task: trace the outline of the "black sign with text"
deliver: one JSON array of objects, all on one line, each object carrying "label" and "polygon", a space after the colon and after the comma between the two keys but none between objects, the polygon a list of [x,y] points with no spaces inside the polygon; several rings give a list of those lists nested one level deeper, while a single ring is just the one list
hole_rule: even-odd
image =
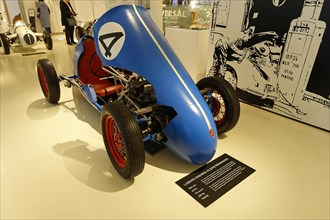
[{"label": "black sign with text", "polygon": [[224,154],[209,163],[205,165],[183,178],[175,182],[190,195],[201,204],[205,207],[209,206],[212,203],[231,189],[254,172],[254,169],[246,165],[226,154]]}]

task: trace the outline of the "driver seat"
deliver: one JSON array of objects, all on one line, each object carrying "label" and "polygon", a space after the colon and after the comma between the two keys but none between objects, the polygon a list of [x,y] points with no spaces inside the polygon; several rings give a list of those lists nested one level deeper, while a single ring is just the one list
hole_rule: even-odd
[{"label": "driver seat", "polygon": [[90,84],[94,88],[95,92],[98,96],[103,97],[115,94],[117,91],[121,91],[123,85],[114,85],[110,80],[106,79],[100,79],[103,77],[107,77],[109,74],[101,68],[102,64],[101,61],[96,52],[94,41],[95,40],[91,37],[86,36],[83,40],[83,44],[84,50],[80,57],[78,62],[78,66],[79,78],[82,83],[86,85]]}]

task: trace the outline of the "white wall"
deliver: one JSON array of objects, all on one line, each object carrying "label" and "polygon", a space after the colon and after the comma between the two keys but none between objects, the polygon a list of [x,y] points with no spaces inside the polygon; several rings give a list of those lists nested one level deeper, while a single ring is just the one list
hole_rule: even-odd
[{"label": "white wall", "polygon": [[45,2],[48,6],[50,10],[51,26],[52,32],[62,32],[64,28],[61,23],[61,16],[59,4],[60,0],[45,0]]},{"label": "white wall", "polygon": [[78,14],[77,19],[81,21],[91,21],[95,19],[97,19],[108,10],[106,1],[104,0],[71,0],[72,6],[73,4],[74,9]]},{"label": "white wall", "polygon": [[95,19],[97,19],[98,18],[108,10],[106,6],[106,2],[104,1],[97,0],[93,0],[93,9],[92,7],[94,14],[93,12],[94,18]]},{"label": "white wall", "polygon": [[9,1],[7,0],[6,3],[8,11],[9,23],[12,24],[12,21],[14,17],[15,16],[20,13],[20,9],[19,5],[18,0],[9,0]]},{"label": "white wall", "polygon": [[150,3],[150,10],[149,12],[151,17],[154,21],[160,30],[163,32],[163,26],[162,9],[163,11],[162,4],[162,0],[151,0]]},{"label": "white wall", "polygon": [[[76,0],[72,0],[70,1],[75,11],[78,15],[77,15],[76,19],[82,21],[87,21],[94,20],[94,14],[93,9],[92,0],[86,0],[82,1]],[[104,5],[104,1],[100,1],[103,2]]]},{"label": "white wall", "polygon": [[[63,28],[61,24],[61,17],[59,5],[60,0],[45,0],[45,2],[48,6],[50,10],[51,28],[53,33],[56,32],[62,32]],[[37,10],[35,4],[36,1],[37,3],[37,0],[23,0],[22,3],[23,1],[24,8],[26,15],[28,15],[28,11],[29,9]],[[41,26],[40,21],[36,16],[36,26],[37,32],[43,32],[43,28]],[[7,4],[13,0],[8,0],[6,0]]]},{"label": "white wall", "polygon": [[136,4],[139,2],[136,0],[107,0],[106,2],[108,10],[109,9],[119,5],[126,4]]},{"label": "white wall", "polygon": [[[124,4],[138,4],[138,0],[70,0],[71,4],[78,15],[77,16],[77,20],[82,21],[91,21],[98,18],[108,10],[116,6]],[[51,28],[53,33],[62,32],[64,28],[61,23],[61,16],[59,4],[60,0],[44,0],[50,9],[51,15]],[[150,13],[155,22],[160,28],[162,31],[162,19],[162,7],[161,9],[162,0],[150,0]],[[18,0],[6,0],[7,6],[11,14],[15,15],[20,12],[19,7]],[[35,3],[36,0],[22,0],[26,14],[28,15],[28,9],[32,9],[36,10]],[[43,30],[40,24],[40,20],[36,17],[36,27],[38,32],[42,32]],[[13,19],[10,17],[11,21]]]},{"label": "white wall", "polygon": [[9,18],[7,13],[5,9],[5,4],[4,0],[1,0],[0,3],[0,11],[2,16],[5,21],[7,21],[8,24],[9,22]]}]

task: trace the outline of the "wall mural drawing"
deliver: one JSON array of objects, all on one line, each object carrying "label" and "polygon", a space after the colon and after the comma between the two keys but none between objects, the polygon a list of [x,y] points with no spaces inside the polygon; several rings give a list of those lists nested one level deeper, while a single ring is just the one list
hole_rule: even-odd
[{"label": "wall mural drawing", "polygon": [[330,67],[328,59],[330,55],[330,35],[328,26],[330,21],[330,1],[320,0],[296,0],[292,1],[284,0],[215,0],[213,4],[211,26],[211,30],[207,68],[207,75],[212,76],[216,75],[225,78],[237,91],[241,100],[256,106],[326,130],[330,130]]}]

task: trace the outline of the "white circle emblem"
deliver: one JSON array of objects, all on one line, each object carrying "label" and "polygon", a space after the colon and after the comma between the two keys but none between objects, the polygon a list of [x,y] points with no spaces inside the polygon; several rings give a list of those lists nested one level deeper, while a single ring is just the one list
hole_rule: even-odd
[{"label": "white circle emblem", "polygon": [[98,35],[98,44],[103,57],[108,60],[113,60],[119,53],[123,46],[125,39],[125,32],[123,28],[120,24],[113,22],[108,22],[103,25],[100,29]]}]

